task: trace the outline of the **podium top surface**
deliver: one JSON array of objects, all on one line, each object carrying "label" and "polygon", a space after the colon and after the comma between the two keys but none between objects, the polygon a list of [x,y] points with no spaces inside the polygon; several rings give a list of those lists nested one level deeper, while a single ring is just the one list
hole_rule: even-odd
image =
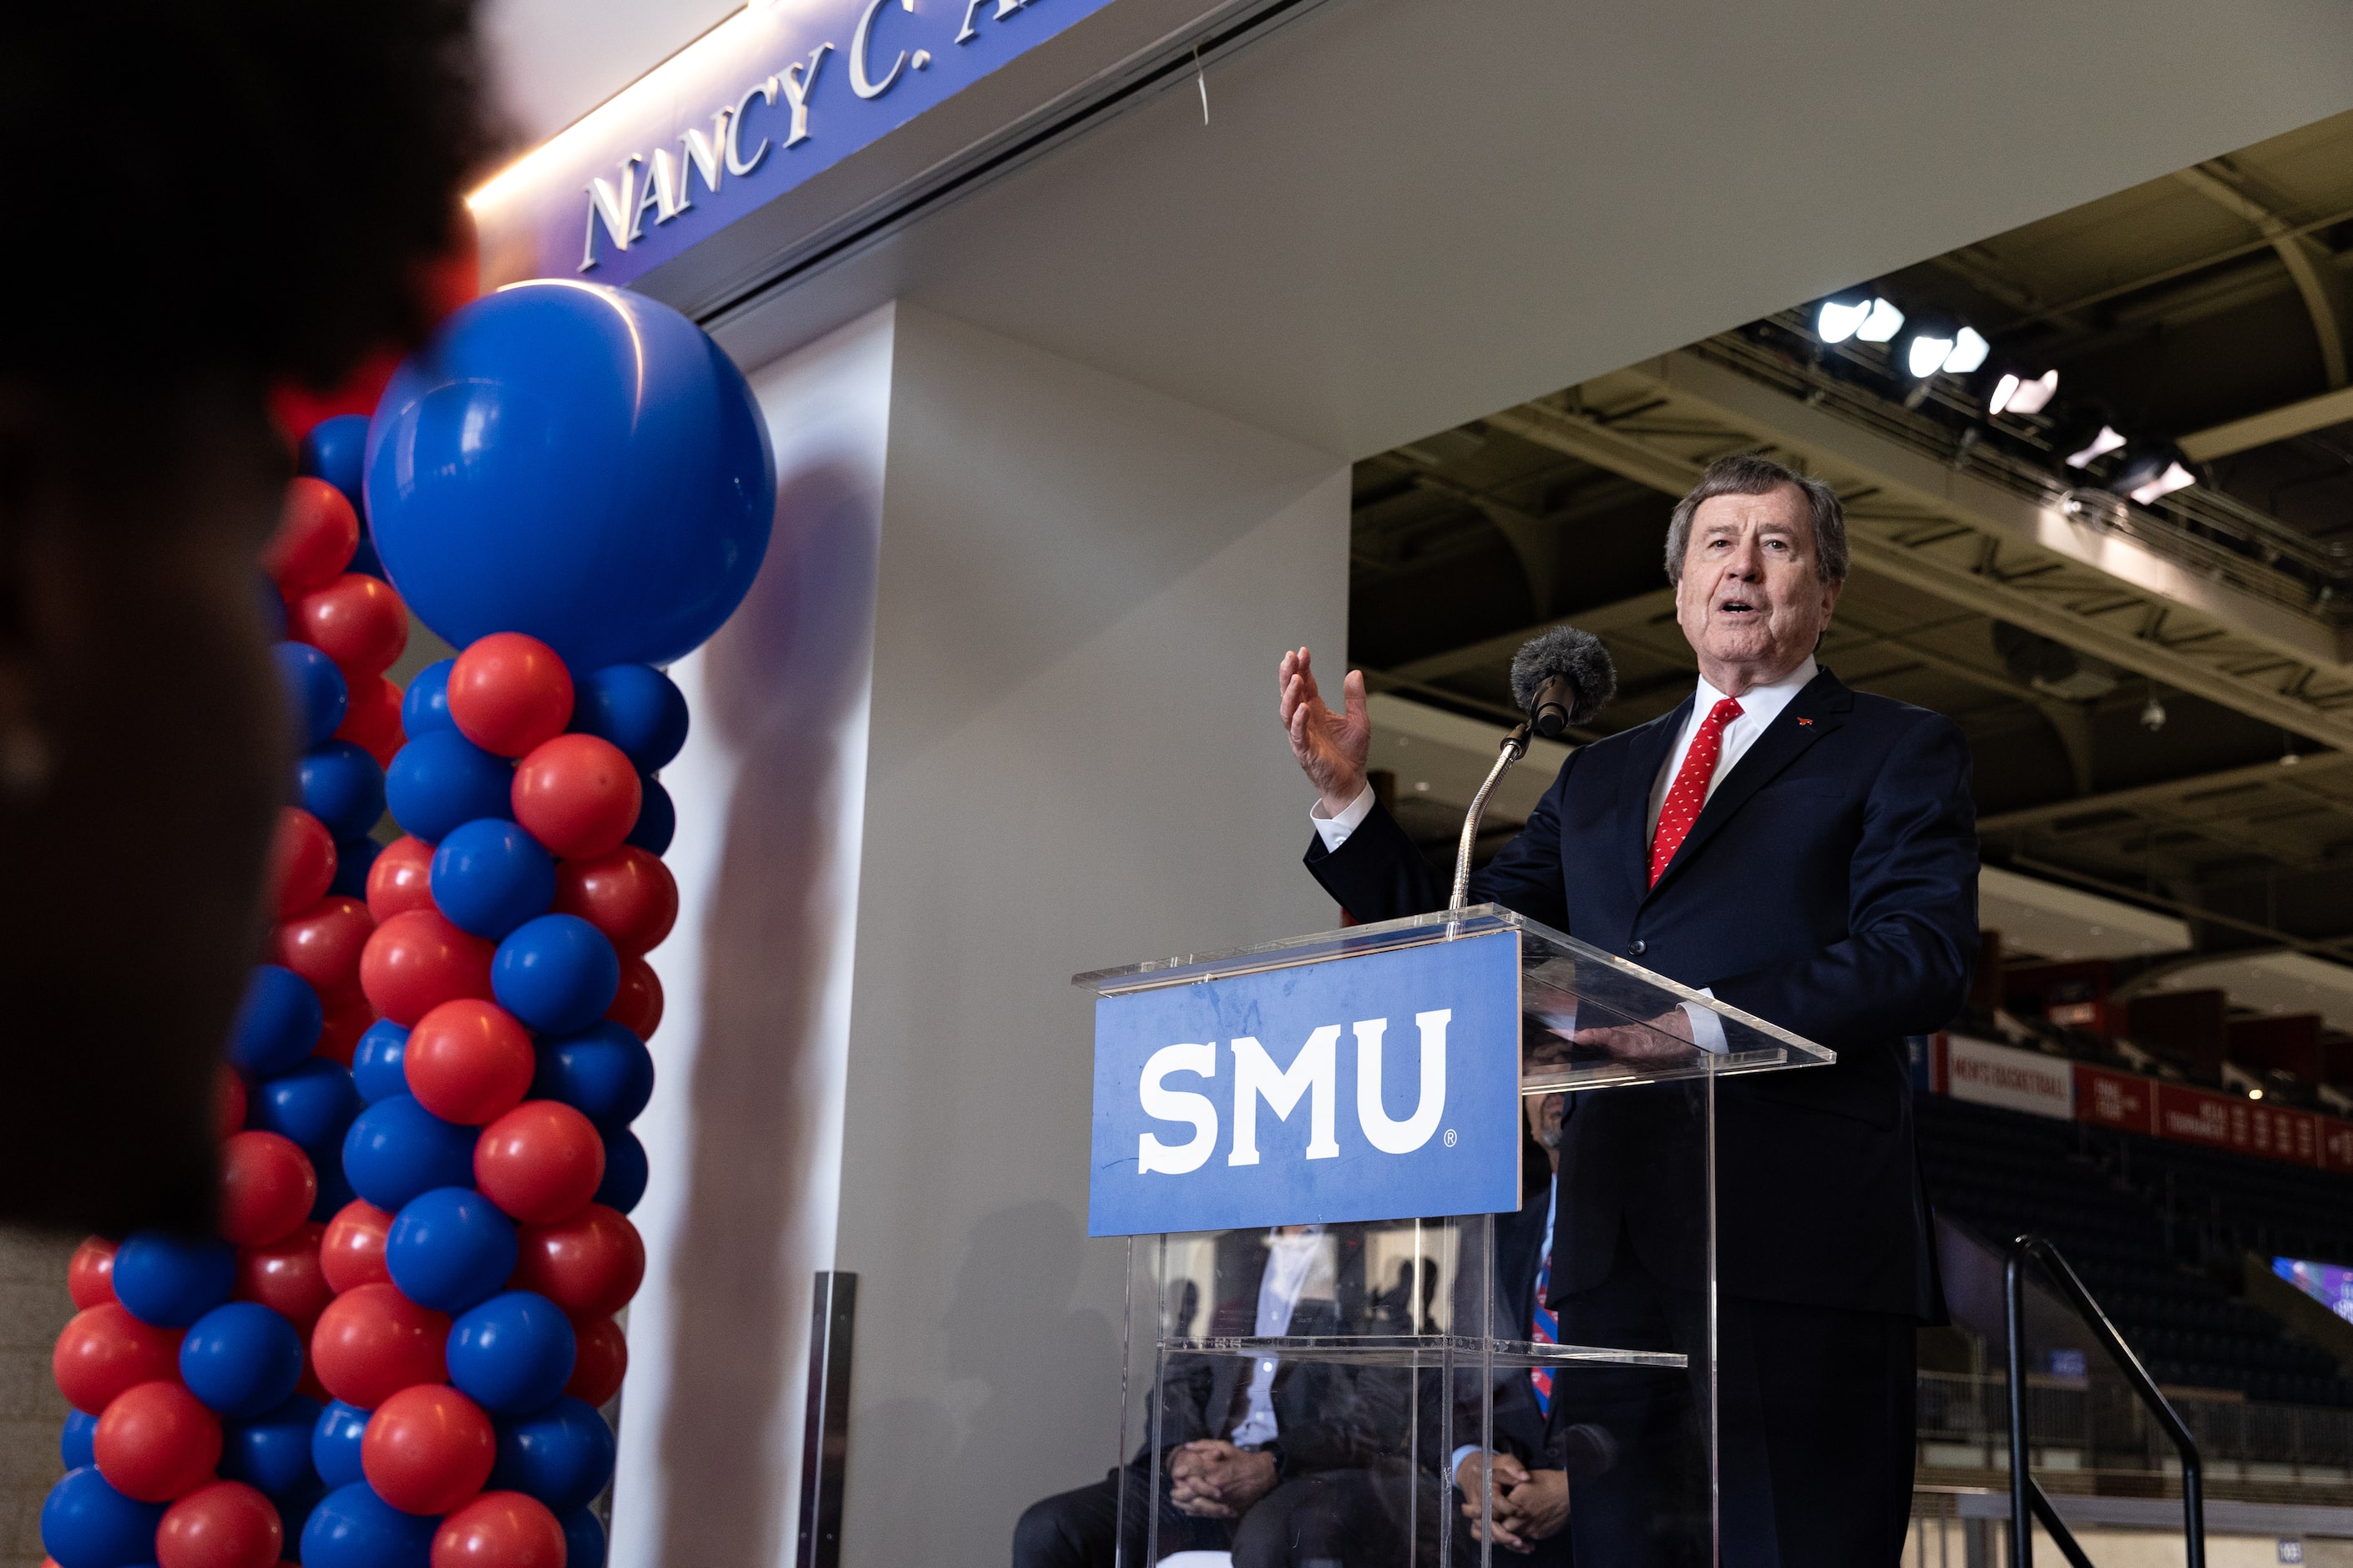
[{"label": "podium top surface", "polygon": [[1107,999],[1295,967],[1335,963],[1436,943],[1514,940],[1518,948],[1521,1012],[1527,1049],[1521,1072],[1523,1094],[1831,1064],[1837,1058],[1830,1048],[1502,906],[1485,903],[1451,913],[1438,912],[1306,935],[1222,952],[1177,955],[1076,974],[1071,983]]}]

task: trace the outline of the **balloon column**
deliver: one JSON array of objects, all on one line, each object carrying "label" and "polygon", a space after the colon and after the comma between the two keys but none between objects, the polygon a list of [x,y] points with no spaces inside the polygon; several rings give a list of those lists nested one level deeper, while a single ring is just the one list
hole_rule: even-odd
[{"label": "balloon column", "polygon": [[[661,305],[607,289],[524,284],[470,304],[396,374],[373,420],[331,419],[312,433],[266,563],[288,630],[276,653],[307,749],[273,854],[277,927],[234,1027],[222,1084],[223,1179],[218,1237],[92,1238],[74,1256],[69,1284],[79,1312],[58,1342],[54,1372],[73,1409],[61,1443],[68,1471],[44,1506],[43,1541],[57,1568],[602,1568],[603,1530],[588,1508],[611,1478],[615,1439],[599,1410],[619,1391],[628,1354],[617,1316],[641,1281],[645,1251],[628,1216],[647,1186],[647,1156],[628,1125],[650,1098],[662,993],[646,957],[677,919],[677,889],[663,862],[675,818],[657,773],[686,740],[686,701],[659,667],[698,647],[742,601],[766,548],[776,476],[764,429],[743,377],[695,326]],[[383,676],[405,648],[409,612],[462,650],[396,689]],[[371,834],[387,809],[402,835],[379,850]]]}]

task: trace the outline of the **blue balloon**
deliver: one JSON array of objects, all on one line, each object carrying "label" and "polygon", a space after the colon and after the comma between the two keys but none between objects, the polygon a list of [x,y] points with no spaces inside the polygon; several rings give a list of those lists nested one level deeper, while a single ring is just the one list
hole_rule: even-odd
[{"label": "blue balloon", "polygon": [[543,1409],[518,1418],[496,1421],[497,1458],[487,1489],[518,1490],[533,1497],[559,1514],[594,1500],[611,1478],[615,1457],[615,1437],[597,1411],[575,1396],[561,1395]]},{"label": "blue balloon", "polygon": [[515,1290],[495,1295],[455,1320],[446,1342],[446,1359],[450,1383],[493,1415],[514,1415],[540,1410],[561,1394],[575,1368],[577,1336],[565,1313],[547,1298],[530,1291]]},{"label": "blue balloon", "polygon": [[745,595],[765,556],[775,507],[776,469],[762,418],[741,372],[686,316],[644,295],[569,282],[517,284],[467,305],[394,374],[370,428],[365,487],[375,539],[394,583],[420,620],[460,648],[494,631],[522,631],[547,642],[573,670],[674,660],[708,638]]},{"label": "blue balloon", "polygon": [[632,1031],[612,1020],[601,1020],[581,1031],[541,1043],[530,1098],[556,1100],[579,1110],[601,1129],[627,1126],[645,1109],[655,1086],[655,1064],[649,1049]]},{"label": "blue balloon", "polygon": [[350,741],[331,740],[312,747],[299,760],[298,773],[301,806],[322,821],[338,841],[364,838],[385,812],[384,772],[367,752]]},{"label": "blue balloon", "polygon": [[643,1197],[650,1176],[648,1157],[639,1139],[625,1128],[604,1131],[603,1135],[606,1158],[604,1174],[593,1200],[627,1215]]},{"label": "blue balloon", "polygon": [[343,1170],[340,1158],[323,1154],[313,1163],[317,1177],[318,1192],[308,1217],[312,1221],[324,1224],[332,1220],[341,1209],[356,1200],[357,1194]]},{"label": "blue balloon", "polygon": [[477,747],[452,728],[414,736],[396,753],[385,781],[388,809],[405,832],[425,842],[436,844],[450,831],[477,818],[512,816],[512,764]]},{"label": "blue balloon", "polygon": [[199,1400],[218,1414],[237,1420],[253,1420],[280,1407],[293,1394],[303,1373],[302,1340],[291,1322],[269,1307],[251,1301],[231,1301],[206,1313],[190,1328],[181,1345],[179,1359],[182,1379]]},{"label": "blue balloon", "polygon": [[455,721],[448,710],[447,684],[454,666],[454,656],[430,664],[413,678],[406,689],[403,700],[403,731],[409,740],[434,731],[455,731]]},{"label": "blue balloon", "polygon": [[282,640],[272,646],[299,741],[305,751],[326,742],[342,724],[348,708],[348,689],[343,676],[325,653],[306,644]]},{"label": "blue balloon", "polygon": [[44,1548],[61,1568],[125,1568],[154,1560],[154,1533],[164,1511],[164,1505],[141,1503],[113,1489],[93,1466],[71,1470],[49,1490],[41,1512],[41,1536]]},{"label": "blue balloon", "polygon": [[595,670],[578,682],[570,729],[604,738],[623,752],[642,773],[658,770],[676,757],[688,734],[690,717],[685,697],[665,673],[646,664],[625,664]]},{"label": "blue balloon", "polygon": [[408,1092],[405,1074],[405,1047],[409,1029],[388,1019],[379,1019],[363,1034],[355,1048],[352,1070],[354,1085],[363,1101],[371,1105],[391,1097]]},{"label": "blue balloon", "polygon": [[472,1155],[479,1131],[444,1121],[426,1110],[413,1097],[405,1093],[385,1098],[359,1113],[343,1142],[343,1172],[359,1195],[378,1208],[396,1213],[419,1194],[436,1188],[465,1185],[472,1181]]},{"label": "blue balloon", "polygon": [[307,982],[289,969],[276,964],[255,965],[231,1026],[227,1055],[231,1065],[249,1076],[266,1078],[287,1071],[311,1054],[323,1030],[323,1009],[320,998]]},{"label": "blue balloon", "polygon": [[438,1517],[411,1515],[392,1508],[362,1481],[343,1486],[328,1493],[311,1511],[301,1535],[301,1561],[304,1568],[428,1568],[432,1540],[440,1521]]},{"label": "blue balloon", "polygon": [[427,1191],[408,1201],[396,1214],[387,1235],[384,1258],[393,1282],[407,1299],[441,1312],[460,1313],[495,1295],[515,1268],[520,1248],[513,1222],[473,1187],[451,1185]]},{"label": "blue balloon", "polygon": [[370,1411],[336,1400],[325,1406],[316,1420],[310,1439],[310,1458],[322,1483],[332,1490],[364,1480],[362,1443]]},{"label": "blue balloon", "polygon": [[298,473],[322,479],[342,492],[364,521],[365,516],[363,489],[368,419],[364,415],[352,414],[322,420],[302,437],[298,449]]},{"label": "blue balloon", "polygon": [[[342,1137],[363,1106],[350,1070],[327,1058],[312,1056],[280,1076],[262,1081],[249,1091],[248,1126],[280,1133],[311,1153],[339,1150]],[[314,1156],[314,1167],[323,1163]]]},{"label": "blue balloon", "polygon": [[293,1497],[315,1489],[319,1483],[311,1452],[311,1438],[323,1408],[318,1401],[297,1394],[259,1418],[227,1428],[219,1472],[223,1478],[243,1481],[275,1499]]},{"label": "blue balloon", "polygon": [[59,1448],[64,1468],[69,1470],[94,1464],[94,1436],[98,1416],[69,1408],[60,1435]]},{"label": "blue balloon", "polygon": [[265,638],[273,644],[284,640],[288,623],[288,609],[277,584],[265,574],[258,573],[256,585]]},{"label": "blue balloon", "polygon": [[372,838],[364,837],[337,842],[337,866],[330,889],[331,895],[365,900],[368,875],[384,847]]},{"label": "blue balloon", "polygon": [[548,910],[556,890],[555,861],[531,834],[512,820],[488,816],[463,825],[446,834],[431,861],[430,884],[433,901],[440,912],[459,929],[490,940],[500,940],[525,921]]},{"label": "blue balloon", "polygon": [[123,1308],[143,1322],[168,1327],[188,1327],[228,1300],[236,1281],[236,1249],[224,1241],[185,1237],[158,1231],[133,1232],[117,1249],[111,1278],[116,1298]]},{"label": "blue balloon", "polygon": [[558,1515],[566,1542],[565,1568],[604,1568],[607,1552],[607,1538],[604,1528],[592,1511],[585,1507]]},{"label": "blue balloon", "polygon": [[542,1033],[567,1034],[584,1029],[602,1016],[614,1002],[619,981],[619,960],[608,939],[587,921],[568,914],[547,914],[518,926],[498,947],[492,962],[492,989],[497,1002],[532,1028]]},{"label": "blue balloon", "polygon": [[624,842],[643,848],[658,857],[665,854],[674,837],[676,819],[674,804],[665,787],[649,774],[641,774],[641,807],[638,819]]}]

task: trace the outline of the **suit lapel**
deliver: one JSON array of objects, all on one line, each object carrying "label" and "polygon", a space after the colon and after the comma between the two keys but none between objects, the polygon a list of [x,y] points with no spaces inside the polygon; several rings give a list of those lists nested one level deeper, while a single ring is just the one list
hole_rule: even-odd
[{"label": "suit lapel", "polygon": [[1695,701],[1695,693],[1634,737],[1628,752],[1620,790],[1620,812],[1623,820],[1618,833],[1621,842],[1620,865],[1630,880],[1633,900],[1638,906],[1647,892],[1650,847],[1649,802],[1653,786]]},{"label": "suit lapel", "polygon": [[1763,785],[1780,773],[1820,737],[1840,727],[1843,714],[1852,709],[1852,693],[1825,668],[1796,696],[1710,795],[1696,821],[1651,892],[1665,886]]}]

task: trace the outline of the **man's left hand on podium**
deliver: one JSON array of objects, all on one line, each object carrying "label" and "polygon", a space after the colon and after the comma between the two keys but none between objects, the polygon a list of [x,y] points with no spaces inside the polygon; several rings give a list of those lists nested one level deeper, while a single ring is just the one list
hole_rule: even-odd
[{"label": "man's left hand on podium", "polygon": [[1616,1060],[1635,1063],[1685,1059],[1694,1043],[1694,1025],[1688,1013],[1680,1005],[1657,1017],[1641,1022],[1579,1028],[1573,1037],[1576,1045],[1604,1049]]},{"label": "man's left hand on podium", "polygon": [[1274,1488],[1277,1479],[1274,1457],[1267,1452],[1244,1450],[1223,1439],[1203,1439],[1184,1444],[1171,1451],[1168,1461],[1172,1502],[1181,1512],[1202,1518],[1238,1518]]}]

